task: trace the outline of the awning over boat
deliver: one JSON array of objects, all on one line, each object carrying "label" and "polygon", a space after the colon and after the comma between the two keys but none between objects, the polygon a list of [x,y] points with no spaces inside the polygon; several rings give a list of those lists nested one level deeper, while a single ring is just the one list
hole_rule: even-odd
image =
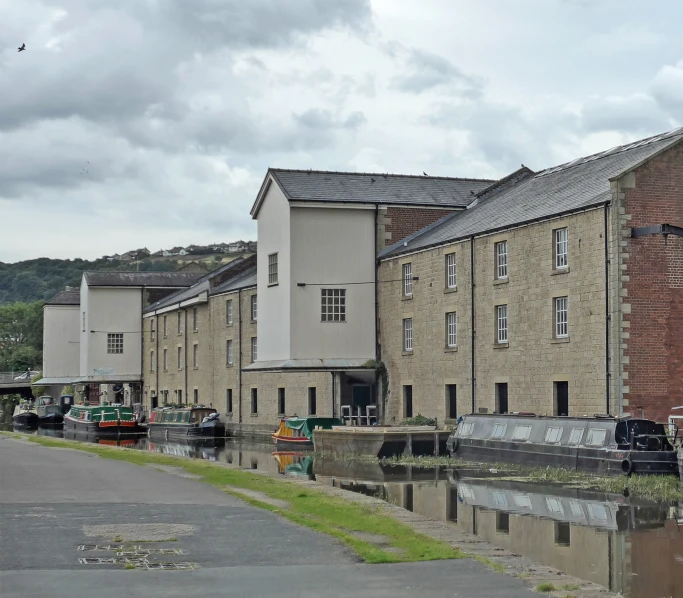
[{"label": "awning over boat", "polygon": [[373,360],[372,356],[367,358],[343,359],[295,359],[264,361],[257,361],[244,368],[243,371],[331,371],[366,370],[374,370],[373,366],[367,364]]},{"label": "awning over boat", "polygon": [[285,426],[290,429],[300,431],[302,435],[312,439],[313,431],[317,426],[323,429],[330,429],[334,426],[342,426],[343,422],[336,418],[314,417],[303,418],[291,417],[285,420]]},{"label": "awning over boat", "polygon": [[42,378],[32,383],[32,386],[40,387],[47,386],[63,386],[70,385],[74,383],[74,377],[55,377],[53,378]]}]

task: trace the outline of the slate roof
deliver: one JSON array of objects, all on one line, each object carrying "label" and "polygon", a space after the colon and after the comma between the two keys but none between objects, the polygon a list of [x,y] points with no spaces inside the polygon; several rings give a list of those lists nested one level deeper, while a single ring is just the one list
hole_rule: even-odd
[{"label": "slate roof", "polygon": [[202,273],[192,272],[132,272],[110,271],[96,272],[87,270],[84,274],[86,281],[89,286],[122,286],[139,287],[143,286],[158,287],[188,287],[195,283],[202,275]]},{"label": "slate roof", "polygon": [[76,289],[77,290],[64,290],[59,292],[45,303],[44,305],[72,305],[76,306],[80,305],[80,290]]},{"label": "slate roof", "polygon": [[233,280],[241,277],[240,267],[248,266],[251,263],[255,262],[255,258],[238,258],[212,271],[201,276],[196,283],[188,288],[183,289],[164,298],[149,306],[143,311],[146,313],[160,309],[198,296],[203,293],[211,290],[211,281],[216,278],[232,270],[236,272],[235,276],[223,284],[228,284]]},{"label": "slate roof", "polygon": [[520,173],[525,176],[512,185],[505,185],[499,190],[487,191],[472,202],[468,209],[451,214],[382,251],[380,257],[384,258],[466,238],[471,235],[500,230],[546,217],[568,213],[607,202],[611,199],[609,180],[629,171],[665,149],[683,140],[683,127],[670,132],[638,141],[535,173]]},{"label": "slate roof", "polygon": [[211,294],[214,295],[224,293],[254,286],[257,284],[257,268],[253,267],[232,279],[214,288]]},{"label": "slate roof", "polygon": [[[404,175],[381,173],[368,173],[298,170],[271,168],[266,176],[271,175],[279,185],[289,201],[298,201],[393,204],[436,207],[464,207],[471,202],[472,195],[495,182],[494,180]],[[252,209],[252,216],[258,211],[259,198]]]}]

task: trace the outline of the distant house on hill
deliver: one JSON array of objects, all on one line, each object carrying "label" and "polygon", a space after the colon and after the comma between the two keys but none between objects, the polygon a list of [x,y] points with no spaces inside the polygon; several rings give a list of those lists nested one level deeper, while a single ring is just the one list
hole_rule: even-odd
[{"label": "distant house on hill", "polygon": [[187,251],[182,247],[177,246],[169,250],[163,250],[162,254],[164,257],[179,256],[183,256],[187,255]]},{"label": "distant house on hill", "polygon": [[238,241],[236,242],[232,242],[228,244],[227,248],[228,252],[232,253],[236,253],[245,252],[249,250],[249,243],[242,241]]}]

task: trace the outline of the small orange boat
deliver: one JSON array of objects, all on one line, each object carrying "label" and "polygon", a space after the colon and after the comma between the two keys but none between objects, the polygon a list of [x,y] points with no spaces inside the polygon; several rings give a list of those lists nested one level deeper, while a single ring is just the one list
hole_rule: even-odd
[{"label": "small orange boat", "polygon": [[290,447],[295,446],[313,448],[313,433],[315,429],[331,429],[337,426],[344,426],[343,422],[339,418],[319,417],[286,417],[282,418],[279,427],[272,435],[273,440],[277,446]]}]

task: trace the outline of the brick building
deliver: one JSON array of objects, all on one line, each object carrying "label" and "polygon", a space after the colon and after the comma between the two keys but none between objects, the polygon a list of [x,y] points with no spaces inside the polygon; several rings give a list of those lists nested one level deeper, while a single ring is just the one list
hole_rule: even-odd
[{"label": "brick building", "polygon": [[380,255],[378,285],[381,357],[388,369],[390,391],[384,415],[389,422],[419,413],[444,421],[472,411],[518,411],[572,415],[627,412],[642,408],[646,416],[662,420],[674,405],[683,404],[683,324],[681,302],[683,279],[683,130],[680,129],[535,173],[525,167],[476,194],[468,209],[449,216],[385,249]]}]

